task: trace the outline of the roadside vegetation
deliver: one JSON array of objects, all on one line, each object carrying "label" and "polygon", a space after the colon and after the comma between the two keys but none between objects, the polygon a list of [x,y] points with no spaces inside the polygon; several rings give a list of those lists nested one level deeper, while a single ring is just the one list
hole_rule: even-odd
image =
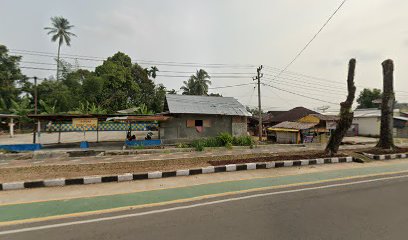
[{"label": "roadside vegetation", "polygon": [[195,149],[197,151],[202,151],[206,148],[217,147],[224,147],[228,149],[230,149],[234,146],[248,146],[252,149],[255,143],[251,136],[241,136],[235,137],[228,133],[224,132],[217,135],[219,136],[207,138],[195,140],[190,144],[181,144],[177,147],[191,147]]}]

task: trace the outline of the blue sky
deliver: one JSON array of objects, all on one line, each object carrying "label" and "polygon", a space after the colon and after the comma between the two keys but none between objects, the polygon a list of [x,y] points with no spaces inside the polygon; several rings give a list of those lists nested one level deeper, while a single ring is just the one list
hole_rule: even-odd
[{"label": "blue sky", "polygon": [[[50,16],[65,16],[75,27],[72,31],[79,36],[72,40],[72,47],[62,47],[62,53],[102,57],[107,57],[118,51],[124,51],[136,61],[141,60],[183,62],[210,64],[218,63],[248,65],[265,64],[264,73],[271,75],[277,73],[273,68],[282,68],[288,63],[316,32],[342,1],[336,0],[279,0],[269,1],[219,0],[129,1],[121,0],[115,1],[99,0],[85,1],[75,0],[43,1],[3,0],[0,27],[0,43],[12,49],[38,51],[56,53],[57,45],[51,42],[43,28],[49,25]],[[381,62],[389,57],[395,61],[395,85],[397,91],[406,91],[407,93],[397,92],[397,100],[408,102],[408,72],[404,66],[408,65],[408,17],[406,13],[408,2],[401,0],[348,0],[344,6],[303,54],[288,70],[320,78],[318,79],[284,73],[281,78],[267,83],[277,87],[335,103],[342,102],[345,86],[331,81],[345,82],[348,58],[357,57],[356,84],[360,87],[382,87]],[[271,110],[284,109],[302,105],[311,108],[329,104],[335,110],[338,106],[305,98],[264,86],[262,90],[264,107]],[[234,68],[216,68],[202,67],[215,76],[224,73],[241,73],[242,78],[212,78],[212,87],[216,87],[253,82],[249,76],[256,73],[256,68]],[[251,85],[242,87],[215,89],[211,91],[221,93],[225,96],[233,96],[246,105],[256,105],[256,96]],[[179,89],[186,78],[164,77],[160,76],[155,80],[169,88]],[[162,71],[192,73],[201,66],[168,66],[154,64]],[[46,57],[23,55],[23,61],[53,63],[52,58]],[[24,69],[25,74],[46,77],[52,75],[54,71],[34,70]],[[96,66],[99,62],[78,60],[79,65]],[[23,62],[21,66],[53,68],[50,66]],[[167,73],[162,75],[191,75],[189,74]]]}]

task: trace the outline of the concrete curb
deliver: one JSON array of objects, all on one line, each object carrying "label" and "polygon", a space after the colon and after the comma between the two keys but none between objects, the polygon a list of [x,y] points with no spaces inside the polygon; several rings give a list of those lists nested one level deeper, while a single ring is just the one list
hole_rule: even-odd
[{"label": "concrete curb", "polygon": [[408,158],[408,153],[400,154],[388,154],[378,155],[366,153],[363,152],[362,154],[374,160],[386,160],[397,159]]},{"label": "concrete curb", "polygon": [[172,177],[214,173],[261,169],[265,169],[285,167],[300,166],[315,165],[337,163],[344,163],[353,162],[355,158],[348,156],[350,157],[312,159],[266,162],[247,163],[239,164],[232,164],[216,166],[211,166],[194,169],[184,169],[172,171],[159,171],[144,173],[130,173],[108,176],[88,176],[69,179],[62,179],[64,178],[21,182],[0,183],[0,190],[13,190],[31,188],[47,187],[71,185],[80,185],[113,182],[118,182],[138,180],[153,179]]}]

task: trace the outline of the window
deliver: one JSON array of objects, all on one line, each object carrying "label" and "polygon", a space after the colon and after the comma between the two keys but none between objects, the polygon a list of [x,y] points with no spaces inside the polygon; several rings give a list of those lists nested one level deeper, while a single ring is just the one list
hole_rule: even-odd
[{"label": "window", "polygon": [[204,120],[187,120],[186,123],[187,128],[202,127],[211,127],[211,121],[208,119]]},{"label": "window", "polygon": [[195,127],[199,126],[202,127],[203,125],[203,120],[195,120]]}]

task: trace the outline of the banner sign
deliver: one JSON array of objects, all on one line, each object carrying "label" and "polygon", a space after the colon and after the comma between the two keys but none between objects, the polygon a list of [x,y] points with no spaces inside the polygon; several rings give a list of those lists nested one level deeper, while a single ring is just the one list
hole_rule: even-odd
[{"label": "banner sign", "polygon": [[96,118],[73,118],[72,123],[72,125],[76,128],[96,128],[98,123],[98,119]]}]

